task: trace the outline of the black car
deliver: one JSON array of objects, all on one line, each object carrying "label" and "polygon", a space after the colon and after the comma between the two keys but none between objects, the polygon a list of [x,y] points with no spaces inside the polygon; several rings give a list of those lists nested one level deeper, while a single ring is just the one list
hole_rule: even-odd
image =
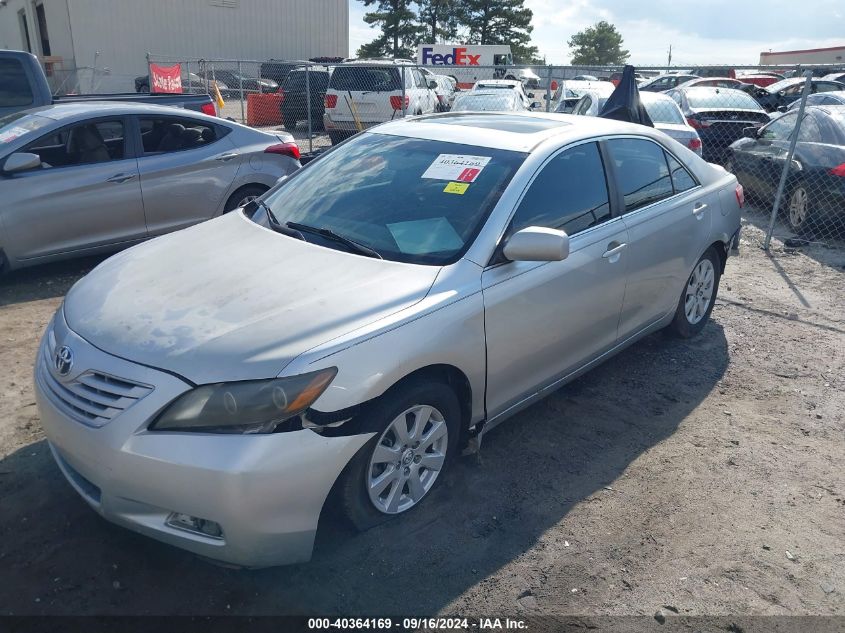
[{"label": "black car", "polygon": [[[774,112],[787,107],[793,102],[801,97],[804,88],[805,78],[797,77],[780,81],[763,88],[758,88],[755,97],[761,106],[769,112]],[[835,81],[824,79],[811,79],[811,93],[845,90],[845,84]]]},{"label": "black car", "polygon": [[759,126],[769,122],[770,117],[751,96],[741,90],[709,87],[676,88],[666,92],[679,106],[688,124],[697,131],[702,142],[702,157],[709,162],[722,163],[726,156],[728,148],[734,141],[742,137],[744,129],[751,126]]},{"label": "black car", "polygon": [[260,74],[261,78],[268,79],[276,82],[277,84],[282,85],[288,74],[293,70],[308,65],[309,61],[297,60],[276,60],[272,59],[261,64],[260,69]]},{"label": "black car", "polygon": [[224,94],[226,96],[233,96],[241,91],[267,93],[277,92],[279,88],[279,84],[273,80],[259,77],[255,77],[236,70],[222,69],[208,69],[199,74],[210,81],[213,80],[224,83],[228,88],[228,95]]},{"label": "black car", "polygon": [[281,107],[282,115],[285,128],[290,131],[294,130],[299,121],[308,120],[310,114],[312,129],[323,129],[324,100],[330,77],[330,69],[326,67],[311,67],[306,70],[302,68],[292,70],[286,77],[282,85],[281,92],[283,96]]},{"label": "black car", "polygon": [[[845,105],[830,106],[808,106],[798,132],[795,152],[786,184],[782,205],[791,228],[800,234],[812,233],[814,228],[845,218]],[[770,202],[774,199],[798,119],[798,111],[792,110],[759,129],[747,129],[745,137],[732,144],[725,167],[736,175],[738,180],[749,193]]]}]

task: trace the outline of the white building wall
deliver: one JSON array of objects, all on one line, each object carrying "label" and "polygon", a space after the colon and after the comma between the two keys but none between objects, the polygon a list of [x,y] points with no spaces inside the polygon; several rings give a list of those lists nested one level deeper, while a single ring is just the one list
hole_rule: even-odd
[{"label": "white building wall", "polygon": [[776,52],[760,52],[760,64],[765,65],[794,64],[845,64],[845,46],[840,47],[805,50]]},{"label": "white building wall", "polygon": [[[349,52],[349,0],[37,0],[45,6],[52,55],[65,58],[67,67],[90,68],[96,63],[96,76],[89,70],[79,71],[79,90],[89,91],[93,86],[97,92],[134,90],[134,77],[147,73],[146,53],[182,58],[262,60],[270,59],[305,59],[318,56],[347,56]],[[32,0],[7,0],[7,5],[0,7],[0,48],[24,49],[17,11],[26,9],[34,52],[41,55],[38,45],[37,23]]]}]

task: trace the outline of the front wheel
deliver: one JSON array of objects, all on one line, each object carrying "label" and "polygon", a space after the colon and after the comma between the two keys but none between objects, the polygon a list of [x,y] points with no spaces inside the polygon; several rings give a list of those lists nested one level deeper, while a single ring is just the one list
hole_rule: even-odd
[{"label": "front wheel", "polygon": [[361,432],[372,432],[376,435],[360,450],[344,472],[341,488],[343,511],[355,527],[363,531],[414,508],[429,494],[458,450],[460,419],[460,405],[454,393],[446,384],[419,381],[406,385],[387,395],[360,415]]},{"label": "front wheel", "polygon": [[705,326],[713,309],[719,286],[721,262],[719,256],[713,247],[709,247],[701,257],[694,267],[681,294],[674,318],[668,328],[669,332],[680,338],[690,338],[698,334]]},{"label": "front wheel", "polygon": [[228,199],[224,207],[224,212],[229,212],[233,210],[244,206],[264,194],[269,189],[261,185],[247,185],[235,191]]}]

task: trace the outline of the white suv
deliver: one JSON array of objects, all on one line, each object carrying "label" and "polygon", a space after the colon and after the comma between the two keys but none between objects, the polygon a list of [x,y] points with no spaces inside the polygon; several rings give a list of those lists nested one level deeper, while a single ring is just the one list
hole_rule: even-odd
[{"label": "white suv", "polygon": [[435,112],[439,103],[435,92],[436,84],[409,62],[402,60],[357,60],[335,67],[324,98],[325,104],[324,125],[332,144],[336,144],[362,130],[403,116],[425,114]]}]

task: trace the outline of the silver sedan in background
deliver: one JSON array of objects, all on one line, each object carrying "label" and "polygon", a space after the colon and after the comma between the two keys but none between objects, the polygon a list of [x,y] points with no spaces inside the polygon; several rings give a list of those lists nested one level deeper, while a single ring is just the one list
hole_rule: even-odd
[{"label": "silver sedan in background", "polygon": [[742,192],[736,178],[651,128],[602,119],[551,114],[451,113],[398,120],[361,133],[317,159],[242,210],[138,246],[108,259],[73,287],[45,332],[38,354],[35,391],[41,419],[54,456],[65,477],[90,506],[110,521],[205,556],[244,566],[264,566],[308,560],[323,507],[329,498],[361,530],[414,509],[438,485],[462,449],[520,410],[648,334],[666,327],[680,338],[697,335],[707,324],[733,239],[739,229]]},{"label": "silver sedan in background", "polygon": [[[687,123],[679,107],[672,98],[661,92],[641,92],[639,96],[654,125],[654,127],[690,149],[700,156],[702,155],[702,142],[696,130]],[[590,116],[597,116],[614,89],[611,87],[603,90],[592,89],[584,92],[579,100],[572,109],[572,114]]]},{"label": "silver sedan in background", "polygon": [[28,266],[54,260],[114,250],[206,220],[243,205],[268,190],[281,177],[299,169],[299,149],[287,133],[268,134],[226,120],[176,108],[113,102],[87,102],[47,106],[0,117],[0,262],[0,270]]}]

